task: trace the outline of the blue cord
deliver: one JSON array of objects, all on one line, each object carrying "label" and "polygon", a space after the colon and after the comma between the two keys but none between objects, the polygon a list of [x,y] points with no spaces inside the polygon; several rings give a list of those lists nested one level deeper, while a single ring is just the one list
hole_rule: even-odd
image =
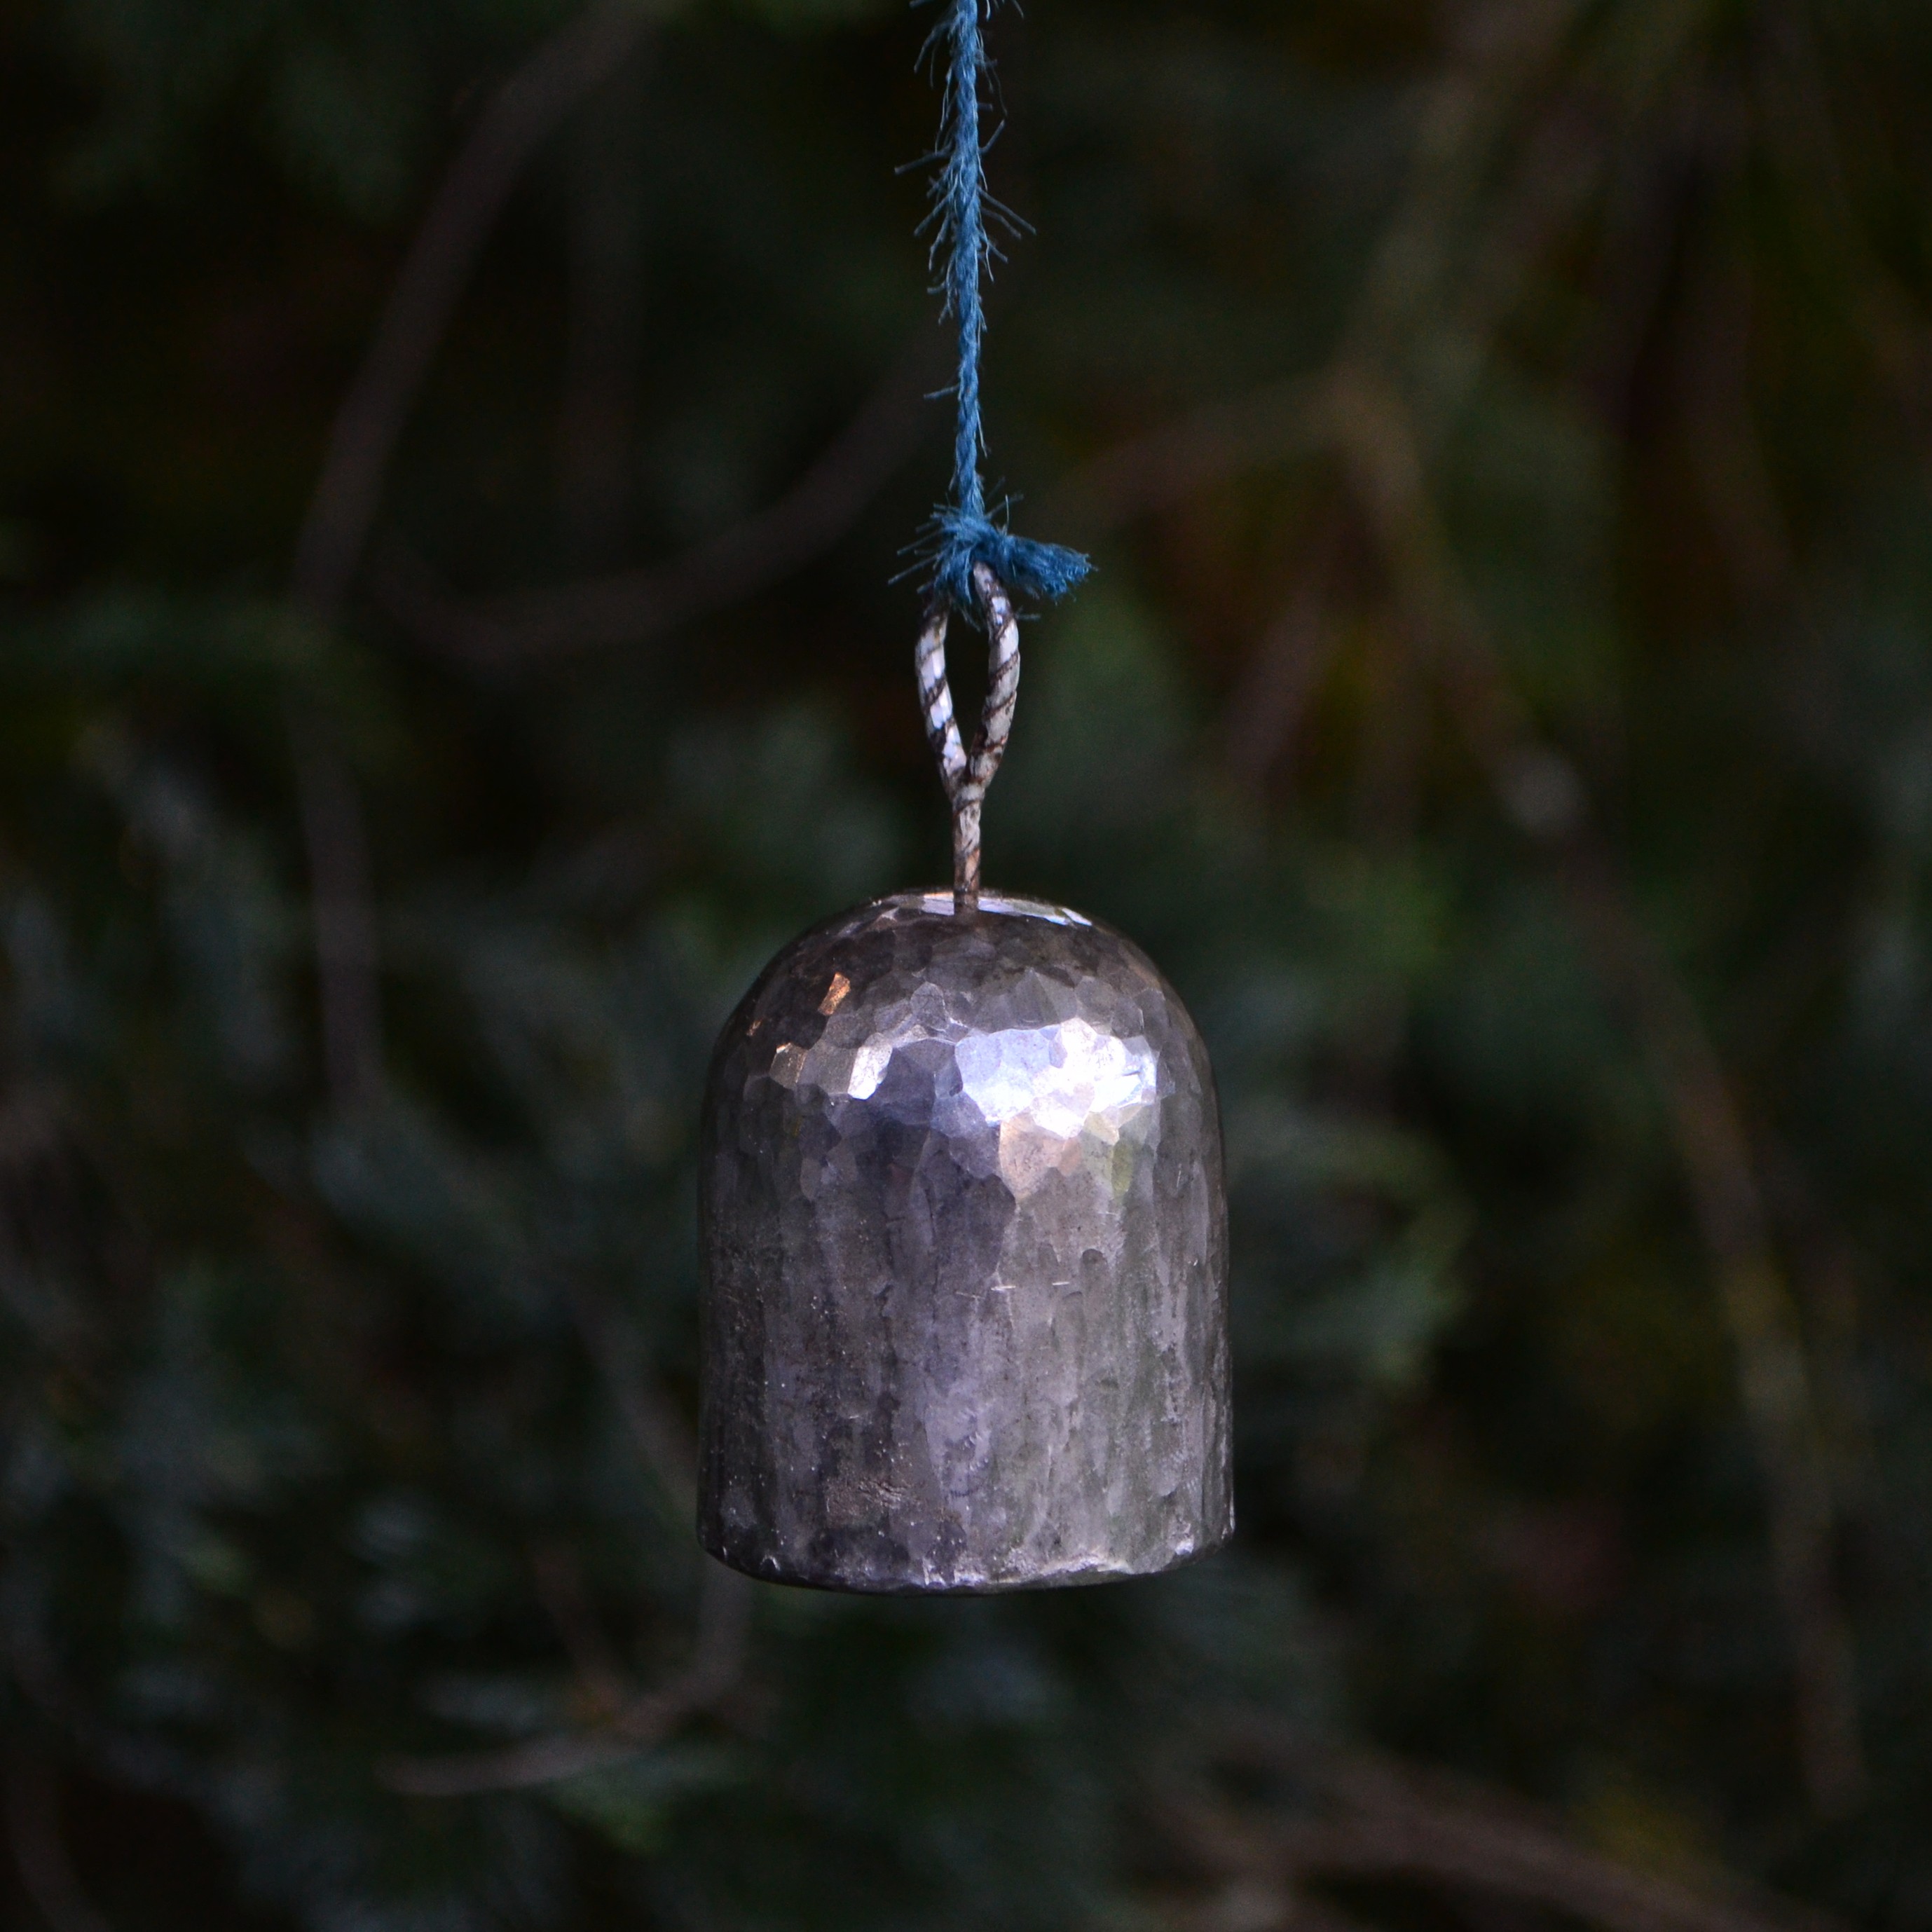
[{"label": "blue cord", "polygon": [[1017,537],[988,515],[980,461],[985,444],[981,410],[981,370],[986,326],[982,284],[998,254],[988,229],[988,214],[1012,221],[987,194],[981,123],[982,88],[988,69],[981,21],[1000,0],[944,0],[947,14],[927,43],[929,53],[944,50],[946,92],[932,198],[934,258],[944,258],[939,291],[958,329],[957,422],[952,501],[937,508],[930,538],[920,552],[931,562],[930,596],[970,614],[977,606],[971,578],[975,565],[986,564],[1010,590],[1049,601],[1064,596],[1090,574],[1089,560],[1072,550]]}]

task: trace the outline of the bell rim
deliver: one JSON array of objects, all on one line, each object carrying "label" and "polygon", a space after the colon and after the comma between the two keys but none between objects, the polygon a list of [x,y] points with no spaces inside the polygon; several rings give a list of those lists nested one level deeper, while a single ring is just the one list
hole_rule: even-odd
[{"label": "bell rim", "polygon": [[1187,1570],[1227,1551],[1233,1543],[1236,1527],[1231,1509],[1225,1529],[1198,1546],[1160,1564],[1145,1568],[1108,1564],[1054,1570],[1029,1577],[973,1582],[855,1580],[848,1576],[805,1574],[789,1567],[747,1564],[714,1545],[700,1528],[698,1545],[708,1558],[739,1575],[777,1587],[809,1590],[824,1594],[898,1598],[1007,1595],[1070,1588],[1084,1588],[1150,1580]]}]

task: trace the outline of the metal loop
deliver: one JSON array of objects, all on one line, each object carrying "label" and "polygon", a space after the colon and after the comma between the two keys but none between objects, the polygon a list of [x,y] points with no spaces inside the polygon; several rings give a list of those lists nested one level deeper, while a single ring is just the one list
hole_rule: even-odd
[{"label": "metal loop", "polygon": [[950,617],[944,601],[935,602],[918,640],[916,663],[922,714],[954,818],[955,904],[961,913],[976,911],[980,892],[982,808],[986,791],[999,768],[1011,735],[1020,676],[1019,622],[1009,591],[987,566],[976,565],[973,578],[989,642],[988,687],[980,724],[969,754],[963,743],[950,693],[945,652]]}]

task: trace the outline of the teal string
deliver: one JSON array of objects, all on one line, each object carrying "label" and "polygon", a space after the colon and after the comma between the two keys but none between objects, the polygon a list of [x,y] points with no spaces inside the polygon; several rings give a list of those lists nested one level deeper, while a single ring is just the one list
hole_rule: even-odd
[{"label": "teal string", "polygon": [[938,289],[958,330],[957,416],[951,501],[938,507],[920,554],[930,564],[929,598],[970,614],[976,606],[972,575],[976,566],[986,565],[1011,592],[1050,601],[1066,595],[1090,573],[1089,560],[1072,550],[1018,537],[988,513],[980,462],[986,447],[982,411],[982,365],[986,326],[982,289],[998,256],[990,220],[1016,225],[987,192],[982,100],[988,68],[981,24],[1000,0],[944,0],[947,11],[926,44],[928,56],[944,58],[944,102],[932,196],[934,259],[944,265]]}]

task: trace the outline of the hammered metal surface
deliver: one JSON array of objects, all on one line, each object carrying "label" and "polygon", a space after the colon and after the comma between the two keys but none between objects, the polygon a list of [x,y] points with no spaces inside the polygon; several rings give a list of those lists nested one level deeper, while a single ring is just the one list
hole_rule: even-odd
[{"label": "hammered metal surface", "polygon": [[876,1592],[982,1591],[1100,1580],[1162,1570],[1210,1552],[1231,1534],[1225,1222],[1219,1124],[1205,1048],[1184,1007],[1147,958],[1118,934],[1055,908],[988,897],[976,914],[956,914],[950,894],[909,894],[876,902],[814,931],[775,960],[726,1028],[713,1062],[702,1148],[704,1291],[700,1540],[723,1562],[766,1580]]}]

